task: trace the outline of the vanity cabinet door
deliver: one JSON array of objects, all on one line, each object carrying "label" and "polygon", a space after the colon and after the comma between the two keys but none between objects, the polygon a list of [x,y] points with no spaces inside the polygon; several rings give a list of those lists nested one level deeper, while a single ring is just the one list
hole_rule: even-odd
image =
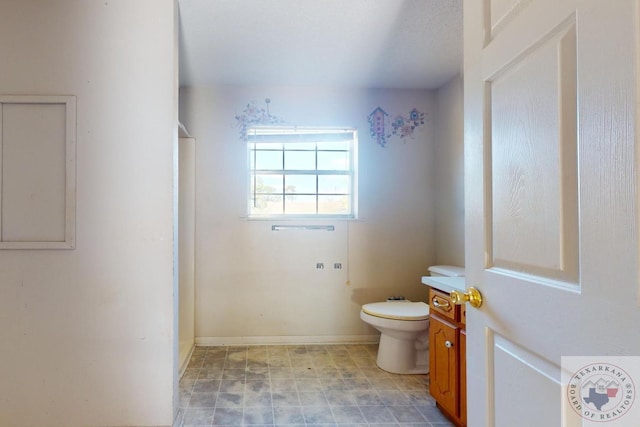
[{"label": "vanity cabinet door", "polygon": [[458,366],[459,362],[458,337],[458,328],[448,322],[432,316],[430,319],[429,333],[430,343],[430,392],[442,409],[455,417],[459,417],[458,394]]},{"label": "vanity cabinet door", "polygon": [[460,407],[460,418],[463,425],[467,425],[467,409],[466,364],[466,330],[460,330],[459,337],[459,364],[460,368],[459,373],[459,385]]}]

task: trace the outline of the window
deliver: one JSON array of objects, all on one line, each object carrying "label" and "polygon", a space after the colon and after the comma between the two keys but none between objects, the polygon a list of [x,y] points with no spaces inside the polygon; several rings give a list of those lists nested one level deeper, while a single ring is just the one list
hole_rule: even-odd
[{"label": "window", "polygon": [[247,137],[249,164],[249,217],[254,218],[310,217],[315,218],[355,218],[355,173],[357,140],[355,129],[309,129],[274,127],[257,127],[249,129]]}]

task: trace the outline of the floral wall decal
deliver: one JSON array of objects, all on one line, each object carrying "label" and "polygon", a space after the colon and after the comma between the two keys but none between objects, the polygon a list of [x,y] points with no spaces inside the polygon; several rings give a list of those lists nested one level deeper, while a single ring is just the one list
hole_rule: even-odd
[{"label": "floral wall decal", "polygon": [[396,115],[388,127],[387,125],[389,114],[384,111],[381,107],[377,107],[368,117],[371,137],[381,146],[384,147],[388,141],[386,139],[397,136],[404,140],[406,137],[412,137],[415,130],[421,125],[425,124],[425,114],[419,111],[415,108],[410,111],[408,116]]},{"label": "floral wall decal", "polygon": [[270,98],[265,99],[266,108],[259,108],[254,101],[248,103],[242,113],[235,116],[239,130],[241,139],[246,142],[247,136],[247,131],[251,126],[258,125],[270,125],[285,124],[284,120],[270,114],[269,110]]}]

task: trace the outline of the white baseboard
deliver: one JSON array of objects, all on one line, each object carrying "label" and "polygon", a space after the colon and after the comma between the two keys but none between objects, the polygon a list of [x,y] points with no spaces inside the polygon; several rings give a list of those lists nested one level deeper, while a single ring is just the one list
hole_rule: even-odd
[{"label": "white baseboard", "polygon": [[183,375],[186,369],[196,347],[196,343],[194,342],[187,356],[179,368],[178,374],[178,378],[182,378]]},{"label": "white baseboard", "polygon": [[195,344],[199,346],[224,346],[247,345],[303,345],[326,344],[377,344],[379,340],[379,335],[341,335],[339,336],[259,336],[237,337],[195,337]]}]

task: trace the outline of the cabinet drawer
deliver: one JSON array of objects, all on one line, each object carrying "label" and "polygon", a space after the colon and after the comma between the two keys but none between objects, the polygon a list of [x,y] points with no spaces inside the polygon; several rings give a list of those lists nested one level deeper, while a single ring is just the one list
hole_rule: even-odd
[{"label": "cabinet drawer", "polygon": [[444,292],[437,290],[433,288],[430,288],[429,293],[429,303],[430,311],[437,313],[442,316],[454,321],[458,321],[457,315],[458,311],[456,306],[452,303],[448,294]]}]

